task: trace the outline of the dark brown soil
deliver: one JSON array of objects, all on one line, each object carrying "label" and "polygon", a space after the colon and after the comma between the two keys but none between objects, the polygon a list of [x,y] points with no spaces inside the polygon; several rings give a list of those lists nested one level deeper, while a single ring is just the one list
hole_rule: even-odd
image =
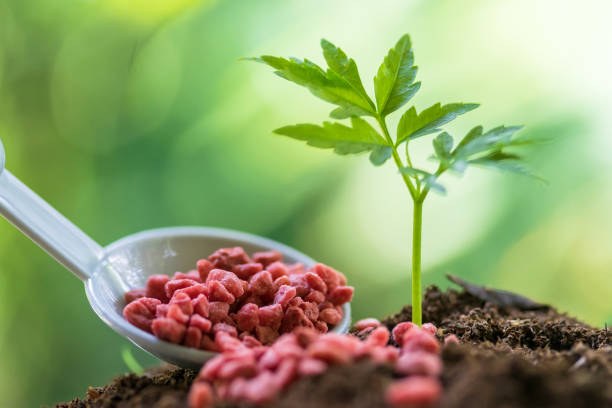
[{"label": "dark brown soil", "polygon": [[120,376],[104,387],[89,387],[84,399],[76,398],[71,402],[56,404],[56,408],[77,408],[94,407],[98,408],[133,407],[144,407],[164,408],[187,407],[187,392],[197,373],[192,370],[188,370],[165,364],[150,370],[143,376],[132,374]]},{"label": "dark brown soil", "polygon": [[[445,393],[436,408],[512,408],[516,407],[595,408],[612,408],[612,332],[592,328],[550,308],[529,311],[487,303],[467,293],[450,290],[442,292],[433,286],[427,290],[424,305],[424,319],[437,325],[440,339],[453,332],[460,338],[462,344],[443,347],[444,372],[442,378]],[[383,397],[384,388],[393,380],[392,369],[361,362],[356,364],[331,369],[323,375],[304,379],[295,384],[273,404],[273,408],[367,408],[386,407]],[[105,387],[90,387],[85,398],[56,405],[63,408],[150,407],[159,408],[186,407],[186,392],[196,373],[169,366],[162,366],[149,372],[144,376],[128,375],[119,377]],[[397,323],[410,319],[411,309],[406,307],[396,315],[386,319],[382,322],[391,328]],[[223,403],[218,407],[229,408],[245,408],[249,406]]]},{"label": "dark brown soil", "polygon": [[[477,344],[485,342],[507,345],[513,348],[527,348],[533,350],[543,348],[560,351],[569,350],[578,342],[582,342],[593,349],[612,344],[612,331],[595,329],[549,307],[537,311],[529,310],[525,311],[517,308],[503,308],[491,303],[486,303],[467,293],[453,290],[442,292],[435,287],[431,287],[426,291],[423,309],[423,321],[434,323],[439,329],[439,334],[455,333],[462,342]],[[395,315],[383,320],[390,329],[397,323],[411,320],[411,307],[407,306]]]}]

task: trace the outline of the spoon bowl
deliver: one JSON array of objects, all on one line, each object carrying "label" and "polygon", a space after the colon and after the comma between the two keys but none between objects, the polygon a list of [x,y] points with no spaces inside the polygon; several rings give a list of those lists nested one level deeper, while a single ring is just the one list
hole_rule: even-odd
[{"label": "spoon bowl", "polygon": [[[275,241],[258,236],[225,229],[201,227],[173,227],[146,231],[125,237],[106,247],[102,247],[22,183],[5,168],[5,152],[0,139],[0,213],[8,220],[76,276],[84,282],[87,297],[93,310],[107,325],[142,349],[163,360],[182,367],[196,369],[217,354],[166,342],[128,323],[123,317],[122,312],[125,305],[124,294],[131,289],[144,288],[148,277],[154,274],[172,274],[177,271],[186,272],[195,268],[197,262],[220,248],[240,246],[248,253],[272,250],[280,252],[287,263],[302,263],[307,268],[316,262],[303,253]],[[343,320],[330,331],[338,333],[347,333],[350,325],[350,305],[343,305]]]},{"label": "spoon bowl", "polygon": [[[136,345],[163,360],[182,367],[197,369],[207,360],[217,353],[189,348],[164,341],[128,323],[122,316],[122,311],[125,305],[124,293],[131,289],[145,287],[148,277],[154,274],[171,274],[177,271],[186,271],[194,269],[198,260],[220,248],[240,246],[249,254],[262,251],[273,250],[280,252],[286,263],[301,263],[308,267],[316,263],[311,258],[281,243],[254,235],[225,229],[202,227],[172,227],[141,232],[124,238],[106,247],[102,259],[92,275],[85,283],[86,293],[92,308],[103,321],[117,332],[125,336]],[[350,306],[345,304],[343,320],[332,330],[343,334],[348,331],[350,323]]]}]

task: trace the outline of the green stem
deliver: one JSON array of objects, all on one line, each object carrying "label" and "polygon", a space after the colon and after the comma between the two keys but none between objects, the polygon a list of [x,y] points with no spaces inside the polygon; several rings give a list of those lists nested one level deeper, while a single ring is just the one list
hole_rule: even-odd
[{"label": "green stem", "polygon": [[414,201],[413,223],[412,262],[412,322],[420,326],[422,323],[422,301],[421,278],[421,246],[422,224],[422,218],[423,200],[420,198]]},{"label": "green stem", "polygon": [[[402,174],[405,183],[409,190],[414,203],[413,221],[412,260],[412,322],[420,326],[422,323],[422,301],[421,278],[421,246],[422,224],[422,214],[423,202],[428,192],[427,188],[421,191],[420,184],[418,180],[416,189],[407,175]],[[387,128],[385,120],[383,116],[377,116],[376,118],[387,141],[392,148],[392,156],[399,170],[404,166]],[[409,166],[413,168],[408,152],[406,148],[406,155]]]},{"label": "green stem", "polygon": [[[425,187],[420,193],[419,197],[418,198],[421,202],[422,203],[425,199],[429,193],[430,189],[429,187]],[[443,172],[447,170],[447,167],[446,167],[441,164],[440,165],[435,174],[436,178],[438,178]]]},{"label": "green stem", "polygon": [[[411,161],[409,151],[409,140],[406,140],[405,143],[405,153],[407,160],[408,164],[410,167],[414,167]],[[420,193],[421,191],[421,184],[419,178],[417,178],[415,179],[416,183],[416,187],[417,193]]]},{"label": "green stem", "polygon": [[[386,125],[385,119],[377,115],[376,119],[380,126],[384,136],[386,140],[389,144],[392,149],[392,156],[399,170],[404,166],[398,152],[392,140]],[[410,179],[407,175],[402,174],[402,177],[408,189],[413,200],[416,200],[418,196],[418,192],[415,188]]]}]

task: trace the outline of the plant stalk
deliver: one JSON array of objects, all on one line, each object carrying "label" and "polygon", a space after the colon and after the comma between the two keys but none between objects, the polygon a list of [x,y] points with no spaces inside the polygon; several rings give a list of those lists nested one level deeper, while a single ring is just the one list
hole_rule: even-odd
[{"label": "plant stalk", "polygon": [[[392,156],[399,170],[404,166],[397,150],[392,140],[387,127],[384,117],[378,116],[376,119],[380,126],[384,136],[387,141],[392,149]],[[407,175],[403,174],[402,173],[402,177],[408,189],[413,200],[417,199],[418,192],[415,188],[410,179]]]},{"label": "plant stalk", "polygon": [[[420,326],[422,325],[422,301],[421,278],[421,246],[422,224],[422,215],[423,203],[429,189],[425,188],[422,192],[417,178],[417,185],[416,189],[407,175],[401,174],[414,202],[413,221],[412,260],[412,322]],[[388,131],[384,117],[379,115],[376,118],[383,132],[384,137],[392,148],[392,156],[399,170],[404,166],[395,146]],[[410,167],[412,167],[407,147],[406,150],[406,156]]]},{"label": "plant stalk", "polygon": [[421,246],[422,224],[422,220],[423,200],[419,199],[414,200],[413,223],[412,256],[412,322],[421,327],[422,322],[422,299],[421,276]]}]

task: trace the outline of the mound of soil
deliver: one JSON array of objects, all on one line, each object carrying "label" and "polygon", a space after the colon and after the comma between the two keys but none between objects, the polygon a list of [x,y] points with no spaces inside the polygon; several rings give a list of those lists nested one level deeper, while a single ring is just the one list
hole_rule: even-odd
[{"label": "mound of soil", "polygon": [[[461,344],[451,344],[443,348],[444,371],[442,378],[444,393],[436,408],[550,407],[561,408],[612,408],[612,332],[590,327],[549,307],[539,307],[535,310],[525,310],[518,306],[503,306],[483,300],[465,291],[450,290],[443,292],[431,286],[426,293],[423,308],[423,320],[437,325],[440,340],[453,332],[460,340]],[[303,379],[295,383],[270,407],[279,408],[365,408],[388,407],[384,402],[384,391],[393,378],[393,370],[389,367],[379,366],[363,361],[352,365],[332,368],[322,375]],[[57,408],[99,408],[124,407],[185,408],[187,392],[196,372],[165,365],[151,370],[141,377],[133,374],[118,377],[105,387],[90,387],[85,398],[57,404]],[[410,320],[411,308],[406,306],[397,314],[382,320],[389,328],[400,322]],[[248,408],[248,405],[221,403],[218,408]]]}]

